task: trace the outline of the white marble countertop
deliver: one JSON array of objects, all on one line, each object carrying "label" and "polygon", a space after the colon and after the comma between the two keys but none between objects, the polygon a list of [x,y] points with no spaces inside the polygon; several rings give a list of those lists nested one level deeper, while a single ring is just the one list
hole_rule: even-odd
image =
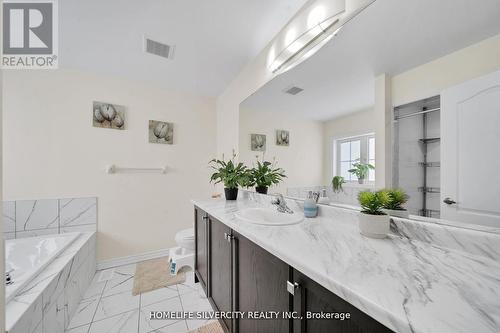
[{"label": "white marble countertop", "polygon": [[[263,226],[246,223],[235,218],[235,212],[245,208],[266,205],[249,199],[240,199],[232,201],[212,200],[193,201],[194,204],[231,228],[295,268],[396,332],[454,332],[500,332],[500,263],[491,259],[433,245],[428,243],[392,235],[385,239],[370,239],[359,234],[356,212],[335,207],[321,208],[322,216],[289,226]],[[300,209],[296,201],[288,200],[289,206],[295,210]]]}]

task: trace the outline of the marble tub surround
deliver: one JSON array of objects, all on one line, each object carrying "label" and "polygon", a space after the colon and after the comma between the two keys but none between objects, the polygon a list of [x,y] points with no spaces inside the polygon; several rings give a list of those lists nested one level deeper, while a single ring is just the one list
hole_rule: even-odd
[{"label": "marble tub surround", "polygon": [[83,231],[89,232],[96,231],[97,225],[97,198],[91,197],[89,198],[49,199],[33,200],[29,200],[7,201],[3,202],[4,238],[9,239],[31,237],[52,234]]},{"label": "marble tub surround", "polygon": [[[405,222],[401,219],[395,224],[401,227],[399,234],[392,233],[385,239],[371,239],[360,236],[356,211],[328,206],[320,206],[319,216],[296,225],[284,226],[261,226],[243,222],[235,218],[235,211],[250,207],[271,206],[272,197],[244,191],[237,201],[213,200],[192,201],[198,207],[330,290],[383,324],[397,332],[499,332],[500,326],[500,262],[483,253],[487,245],[480,251],[469,251],[474,245],[461,246],[457,244],[467,241],[477,245],[484,241],[483,235],[475,231],[441,226],[451,237],[436,237],[442,242],[433,244],[438,231],[425,233],[426,226],[421,226],[420,238],[417,232],[403,234]],[[301,210],[301,201],[288,199],[287,204],[294,210]],[[466,237],[453,239],[453,235],[468,233]]]},{"label": "marble tub surround", "polygon": [[96,232],[82,232],[77,239],[73,242],[61,253],[34,279],[25,287],[6,305],[6,332],[11,333],[27,333],[38,332],[63,333],[94,276],[96,269]]}]

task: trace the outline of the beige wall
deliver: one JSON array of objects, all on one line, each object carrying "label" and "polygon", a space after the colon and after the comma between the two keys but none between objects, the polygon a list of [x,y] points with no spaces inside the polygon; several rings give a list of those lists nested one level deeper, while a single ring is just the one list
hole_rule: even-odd
[{"label": "beige wall", "polygon": [[443,90],[447,88],[500,69],[500,34],[430,62],[395,76],[392,79],[392,104],[396,106],[415,101],[440,94]]},{"label": "beige wall", "polygon": [[[271,161],[275,157],[279,166],[285,170],[287,176],[281,184],[271,188],[269,192],[279,192],[286,194],[286,187],[294,187],[322,185],[323,155],[323,126],[321,122],[288,116],[278,112],[261,112],[241,109],[239,117],[239,160],[252,167],[256,160],[256,154],[262,161],[262,153],[250,150],[250,134],[266,134],[266,145],[265,160]],[[275,145],[276,129],[288,130],[290,134],[290,143],[288,147]]]},{"label": "beige wall", "polygon": [[374,133],[375,131],[375,114],[373,109],[369,109],[353,113],[349,115],[337,118],[323,123],[324,142],[323,145],[324,150],[323,175],[323,184],[330,184],[333,177],[333,162],[334,140],[363,134]]},{"label": "beige wall", "polygon": [[[217,99],[216,103],[217,121],[217,154],[220,158],[222,154],[229,155],[234,148],[238,153],[239,135],[239,111],[240,103],[260,88],[275,76],[268,68],[271,62],[270,54],[275,42],[278,42],[287,26],[305,14],[307,8],[311,8],[318,0],[309,0],[304,5],[283,28],[255,58],[248,63]],[[350,3],[356,0],[349,0]]]},{"label": "beige wall", "polygon": [[233,149],[239,152],[239,111],[240,103],[257,90],[273,77],[272,73],[266,68],[267,56],[270,47],[268,45],[255,59],[245,66],[245,67],[218,98],[216,103],[217,121],[217,154],[219,158],[224,154],[229,157]]},{"label": "beige wall", "polygon": [[[208,182],[209,172],[206,164],[216,154],[215,100],[168,91],[155,86],[69,70],[52,71],[9,71],[4,73],[4,171],[4,200],[90,196],[98,196],[98,259],[102,260],[167,248],[175,245],[174,236],[177,231],[192,226],[193,209],[190,198],[208,197],[213,188]],[[122,131],[92,127],[92,104],[94,100],[126,105],[126,129]],[[148,119],[174,122],[174,145],[148,143]],[[104,169],[107,164],[129,167],[160,167],[168,165],[168,174],[105,174]]]}]

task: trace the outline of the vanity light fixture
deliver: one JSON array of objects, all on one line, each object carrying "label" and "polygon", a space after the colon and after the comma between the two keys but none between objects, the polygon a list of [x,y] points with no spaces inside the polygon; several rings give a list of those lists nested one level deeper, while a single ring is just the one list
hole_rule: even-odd
[{"label": "vanity light fixture", "polygon": [[[284,42],[285,48],[276,50],[274,45],[270,50],[268,56],[268,68],[273,74],[282,73],[294,67],[315,53],[330,40],[337,35],[343,26],[352,19],[377,0],[355,0],[349,1],[349,5],[346,5],[347,0],[339,0],[334,2],[335,14],[333,14],[331,8],[328,11],[328,5],[325,4],[317,6],[311,10],[307,18],[307,23],[304,24],[306,31],[295,38],[297,26],[293,26],[289,28],[284,37]],[[326,12],[330,12],[330,16],[325,19]],[[299,19],[295,24],[302,25]]]},{"label": "vanity light fixture", "polygon": [[[268,68],[274,73],[280,70],[286,70],[290,69],[316,52],[327,42],[338,33],[341,27],[335,27],[339,20],[338,18],[330,18],[318,24],[301,35],[291,42],[274,60]],[[293,30],[288,32],[287,37],[293,34]]]}]

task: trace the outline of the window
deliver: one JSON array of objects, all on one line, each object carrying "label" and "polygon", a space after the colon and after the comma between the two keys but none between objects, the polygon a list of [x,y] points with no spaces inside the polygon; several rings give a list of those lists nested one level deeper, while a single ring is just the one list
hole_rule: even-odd
[{"label": "window", "polygon": [[[356,181],[358,180],[356,176],[348,172],[349,169],[353,168],[353,164],[359,162],[364,163],[368,163],[375,166],[375,138],[373,134],[368,134],[359,136],[336,140],[336,154],[334,154],[336,160],[333,165],[336,167],[334,174],[342,176],[347,181]],[[370,170],[368,177],[368,181],[375,181],[375,170]]]}]

